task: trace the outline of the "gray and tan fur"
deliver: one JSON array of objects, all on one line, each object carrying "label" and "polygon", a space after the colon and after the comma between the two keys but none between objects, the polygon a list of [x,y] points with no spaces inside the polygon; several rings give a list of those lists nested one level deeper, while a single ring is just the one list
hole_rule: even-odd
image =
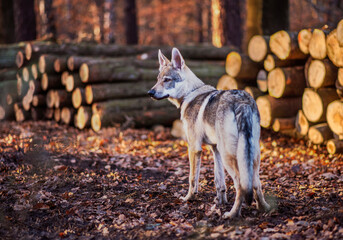
[{"label": "gray and tan fur", "polygon": [[181,198],[186,201],[192,198],[198,190],[202,144],[207,144],[211,147],[214,157],[215,185],[219,204],[227,203],[225,176],[224,168],[233,179],[236,192],[235,203],[228,215],[230,218],[240,216],[242,203],[244,198],[249,205],[255,197],[259,209],[269,210],[270,206],[266,202],[263,195],[259,178],[260,152],[259,140],[260,136],[260,118],[256,103],[252,97],[244,91],[238,90],[221,91],[203,83],[186,65],[178,49],[174,48],[172,52],[172,58],[171,62],[159,51],[160,72],[158,76],[158,81],[148,93],[153,98],[157,100],[167,98],[181,110],[181,116],[188,143],[188,151],[190,164],[189,185],[188,195]]}]

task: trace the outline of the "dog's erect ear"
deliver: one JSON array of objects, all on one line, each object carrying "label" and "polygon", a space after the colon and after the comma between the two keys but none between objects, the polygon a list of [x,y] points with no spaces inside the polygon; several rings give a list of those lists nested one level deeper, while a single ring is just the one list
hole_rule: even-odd
[{"label": "dog's erect ear", "polygon": [[172,51],[172,63],[174,67],[180,70],[185,66],[185,63],[183,58],[181,54],[177,48],[173,48]]},{"label": "dog's erect ear", "polygon": [[159,70],[161,71],[162,67],[167,65],[170,61],[162,54],[161,50],[159,50],[158,53],[159,64],[160,64]]}]

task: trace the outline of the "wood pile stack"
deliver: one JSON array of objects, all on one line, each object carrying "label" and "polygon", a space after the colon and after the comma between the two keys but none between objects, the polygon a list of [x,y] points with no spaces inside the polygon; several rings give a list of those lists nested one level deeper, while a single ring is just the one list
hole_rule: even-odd
[{"label": "wood pile stack", "polygon": [[[160,101],[152,101],[146,93],[156,82],[159,67],[157,58],[158,48],[154,47],[82,44],[58,44],[47,42],[32,42],[19,45],[0,47],[0,69],[5,69],[0,71],[0,93],[6,93],[6,97],[1,97],[0,108],[0,120],[7,120],[14,119],[19,122],[29,119],[36,120],[53,119],[57,122],[74,125],[80,129],[91,127],[95,131],[99,131],[102,127],[117,124],[123,124],[127,126],[151,126],[157,124],[170,124],[179,117],[179,111],[166,100]],[[181,46],[179,49],[187,60],[187,64],[195,73],[199,77],[209,84],[215,85],[220,77],[225,71],[225,57],[232,49],[228,47],[220,49],[208,46]],[[167,55],[171,48],[162,49]],[[8,59],[7,63],[4,59]]]},{"label": "wood pile stack", "polygon": [[[263,64],[264,69],[261,69],[256,77],[256,84],[260,92],[267,93],[256,98],[261,117],[261,126],[265,128],[272,128],[275,132],[284,131],[306,137],[314,144],[322,144],[326,143],[329,153],[343,153],[343,29],[343,19],[335,30],[329,31],[325,29],[305,29],[299,32],[279,31],[270,36],[255,36],[249,41],[248,53],[250,60],[259,64]],[[250,72],[256,73],[255,67]]]}]

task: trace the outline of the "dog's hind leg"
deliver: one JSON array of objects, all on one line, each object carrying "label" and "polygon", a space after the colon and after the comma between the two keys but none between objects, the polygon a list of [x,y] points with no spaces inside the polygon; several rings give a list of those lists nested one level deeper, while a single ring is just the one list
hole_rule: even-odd
[{"label": "dog's hind leg", "polygon": [[216,146],[211,146],[211,149],[214,156],[214,163],[215,183],[217,195],[218,203],[221,204],[219,205],[228,203],[227,199],[227,195],[226,190],[227,192],[225,181],[225,173],[224,168],[220,154]]},{"label": "dog's hind leg", "polygon": [[194,194],[198,192],[198,184],[200,172],[201,158],[201,151],[195,151],[191,148],[189,148],[188,151],[190,167],[189,180],[189,188],[188,193],[185,197],[181,197],[182,200],[185,201],[190,200],[194,195]]},{"label": "dog's hind leg", "polygon": [[260,158],[260,154],[258,154],[257,157],[254,162],[254,174],[253,183],[254,197],[257,203],[257,208],[260,210],[269,211],[271,210],[271,206],[266,202],[263,194],[260,179],[259,174]]}]

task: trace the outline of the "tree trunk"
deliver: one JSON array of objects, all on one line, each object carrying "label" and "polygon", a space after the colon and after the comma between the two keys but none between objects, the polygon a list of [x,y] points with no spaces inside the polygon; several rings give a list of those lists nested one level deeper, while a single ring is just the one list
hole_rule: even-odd
[{"label": "tree trunk", "polygon": [[36,18],[34,8],[34,0],[14,0],[13,4],[15,29],[16,42],[24,41],[28,41],[36,39]]},{"label": "tree trunk", "polygon": [[298,34],[298,44],[301,51],[305,54],[309,54],[309,47],[310,41],[312,37],[312,30],[310,29],[302,29]]},{"label": "tree trunk", "polygon": [[318,59],[320,60],[324,59],[327,55],[326,40],[326,33],[324,33],[324,31],[320,29],[314,29],[312,33],[312,36],[309,43],[309,52],[312,58],[313,57],[314,59]]},{"label": "tree trunk", "polygon": [[343,153],[343,140],[334,139],[330,139],[329,141],[328,139],[327,146],[327,151],[331,154],[336,154]]},{"label": "tree trunk", "polygon": [[324,87],[333,87],[337,78],[337,74],[338,70],[337,67],[332,64],[328,59],[324,59],[323,61],[319,60],[313,60],[310,64],[309,68],[308,69],[308,82],[309,86],[315,89],[321,88]]},{"label": "tree trunk", "polygon": [[303,136],[306,136],[308,132],[309,128],[311,125],[308,121],[302,110],[299,110],[297,116],[296,114],[295,125],[296,129],[299,134]]},{"label": "tree trunk", "polygon": [[248,54],[251,60],[255,61],[256,62],[260,62],[264,60],[269,52],[270,52],[269,43],[270,36],[254,35],[250,40],[248,46]]},{"label": "tree trunk", "polygon": [[145,111],[139,110],[135,110],[120,112],[111,112],[107,114],[93,113],[91,121],[91,125],[93,130],[97,132],[103,127],[109,126],[113,126],[115,123],[119,123],[127,125],[131,125],[131,127],[150,127],[157,124],[171,125],[173,121],[179,118],[179,110],[174,107],[169,107],[165,108],[152,109]]},{"label": "tree trunk", "polygon": [[237,52],[233,51],[227,55],[226,63],[226,67],[225,67],[227,74],[228,74],[233,77],[251,79],[255,79],[260,69],[259,65],[256,63],[250,60],[248,56],[240,54]]},{"label": "tree trunk", "polygon": [[305,115],[308,120],[314,123],[327,121],[326,120],[326,114],[327,106],[333,101],[338,99],[338,96],[335,89],[329,88],[323,88],[316,90],[318,91],[311,90],[313,89],[306,88],[303,95],[302,100],[302,108]]},{"label": "tree trunk", "polygon": [[340,47],[337,37],[337,30],[333,30],[327,37],[326,45],[327,49],[327,54],[329,58],[335,66],[339,67],[343,67],[343,47]]},{"label": "tree trunk", "polygon": [[256,102],[260,113],[261,119],[261,123],[260,123],[262,127],[267,128],[271,126],[274,121],[275,118],[285,118],[292,117],[296,116],[296,115],[298,111],[301,107],[301,98],[283,98],[277,99],[272,97],[268,95],[266,95],[258,98],[257,98]]},{"label": "tree trunk", "polygon": [[74,108],[77,109],[82,105],[86,105],[87,104],[86,102],[85,89],[83,88],[77,88],[73,91],[72,96],[72,103]]},{"label": "tree trunk", "polygon": [[315,125],[314,125],[309,128],[308,134],[309,140],[315,144],[322,144],[328,140],[333,138],[333,134],[329,127],[327,123],[323,123]]},{"label": "tree trunk", "polygon": [[257,87],[258,87],[260,91],[264,93],[268,91],[267,78],[267,72],[264,70],[262,69],[258,72],[256,81],[257,83]]},{"label": "tree trunk", "polygon": [[343,137],[343,101],[339,100],[337,100],[330,103],[327,108],[326,116],[327,122],[331,130],[336,134],[341,137]]},{"label": "tree trunk", "polygon": [[269,72],[278,67],[286,67],[299,66],[303,66],[305,62],[305,60],[281,60],[274,55],[272,54],[268,54],[264,61],[264,69]]},{"label": "tree trunk", "polygon": [[302,95],[306,85],[304,74],[304,67],[289,67],[287,68],[277,68],[271,71],[268,75],[268,87],[269,95],[276,98],[287,97],[297,97]]},{"label": "tree trunk", "polygon": [[289,59],[306,59],[306,56],[299,48],[297,37],[298,34],[295,32],[287,32],[283,30],[282,30],[273,34],[270,38],[269,45],[271,50],[278,58],[282,60]]},{"label": "tree trunk", "polygon": [[295,117],[292,117],[288,118],[276,118],[273,123],[272,128],[275,132],[279,132],[280,131],[294,129],[295,127]]},{"label": "tree trunk", "polygon": [[126,44],[138,44],[138,36],[137,17],[136,4],[136,0],[126,0],[125,3],[125,30],[126,40]]},{"label": "tree trunk", "polygon": [[272,0],[263,0],[262,17],[262,25],[263,33],[269,35],[270,35],[280,30],[289,28],[289,1],[287,0],[280,0],[276,1]]},{"label": "tree trunk", "polygon": [[15,42],[15,33],[14,31],[15,27],[14,22],[13,1],[8,1],[4,0],[6,1],[0,1],[0,43],[2,44],[6,44]]}]

